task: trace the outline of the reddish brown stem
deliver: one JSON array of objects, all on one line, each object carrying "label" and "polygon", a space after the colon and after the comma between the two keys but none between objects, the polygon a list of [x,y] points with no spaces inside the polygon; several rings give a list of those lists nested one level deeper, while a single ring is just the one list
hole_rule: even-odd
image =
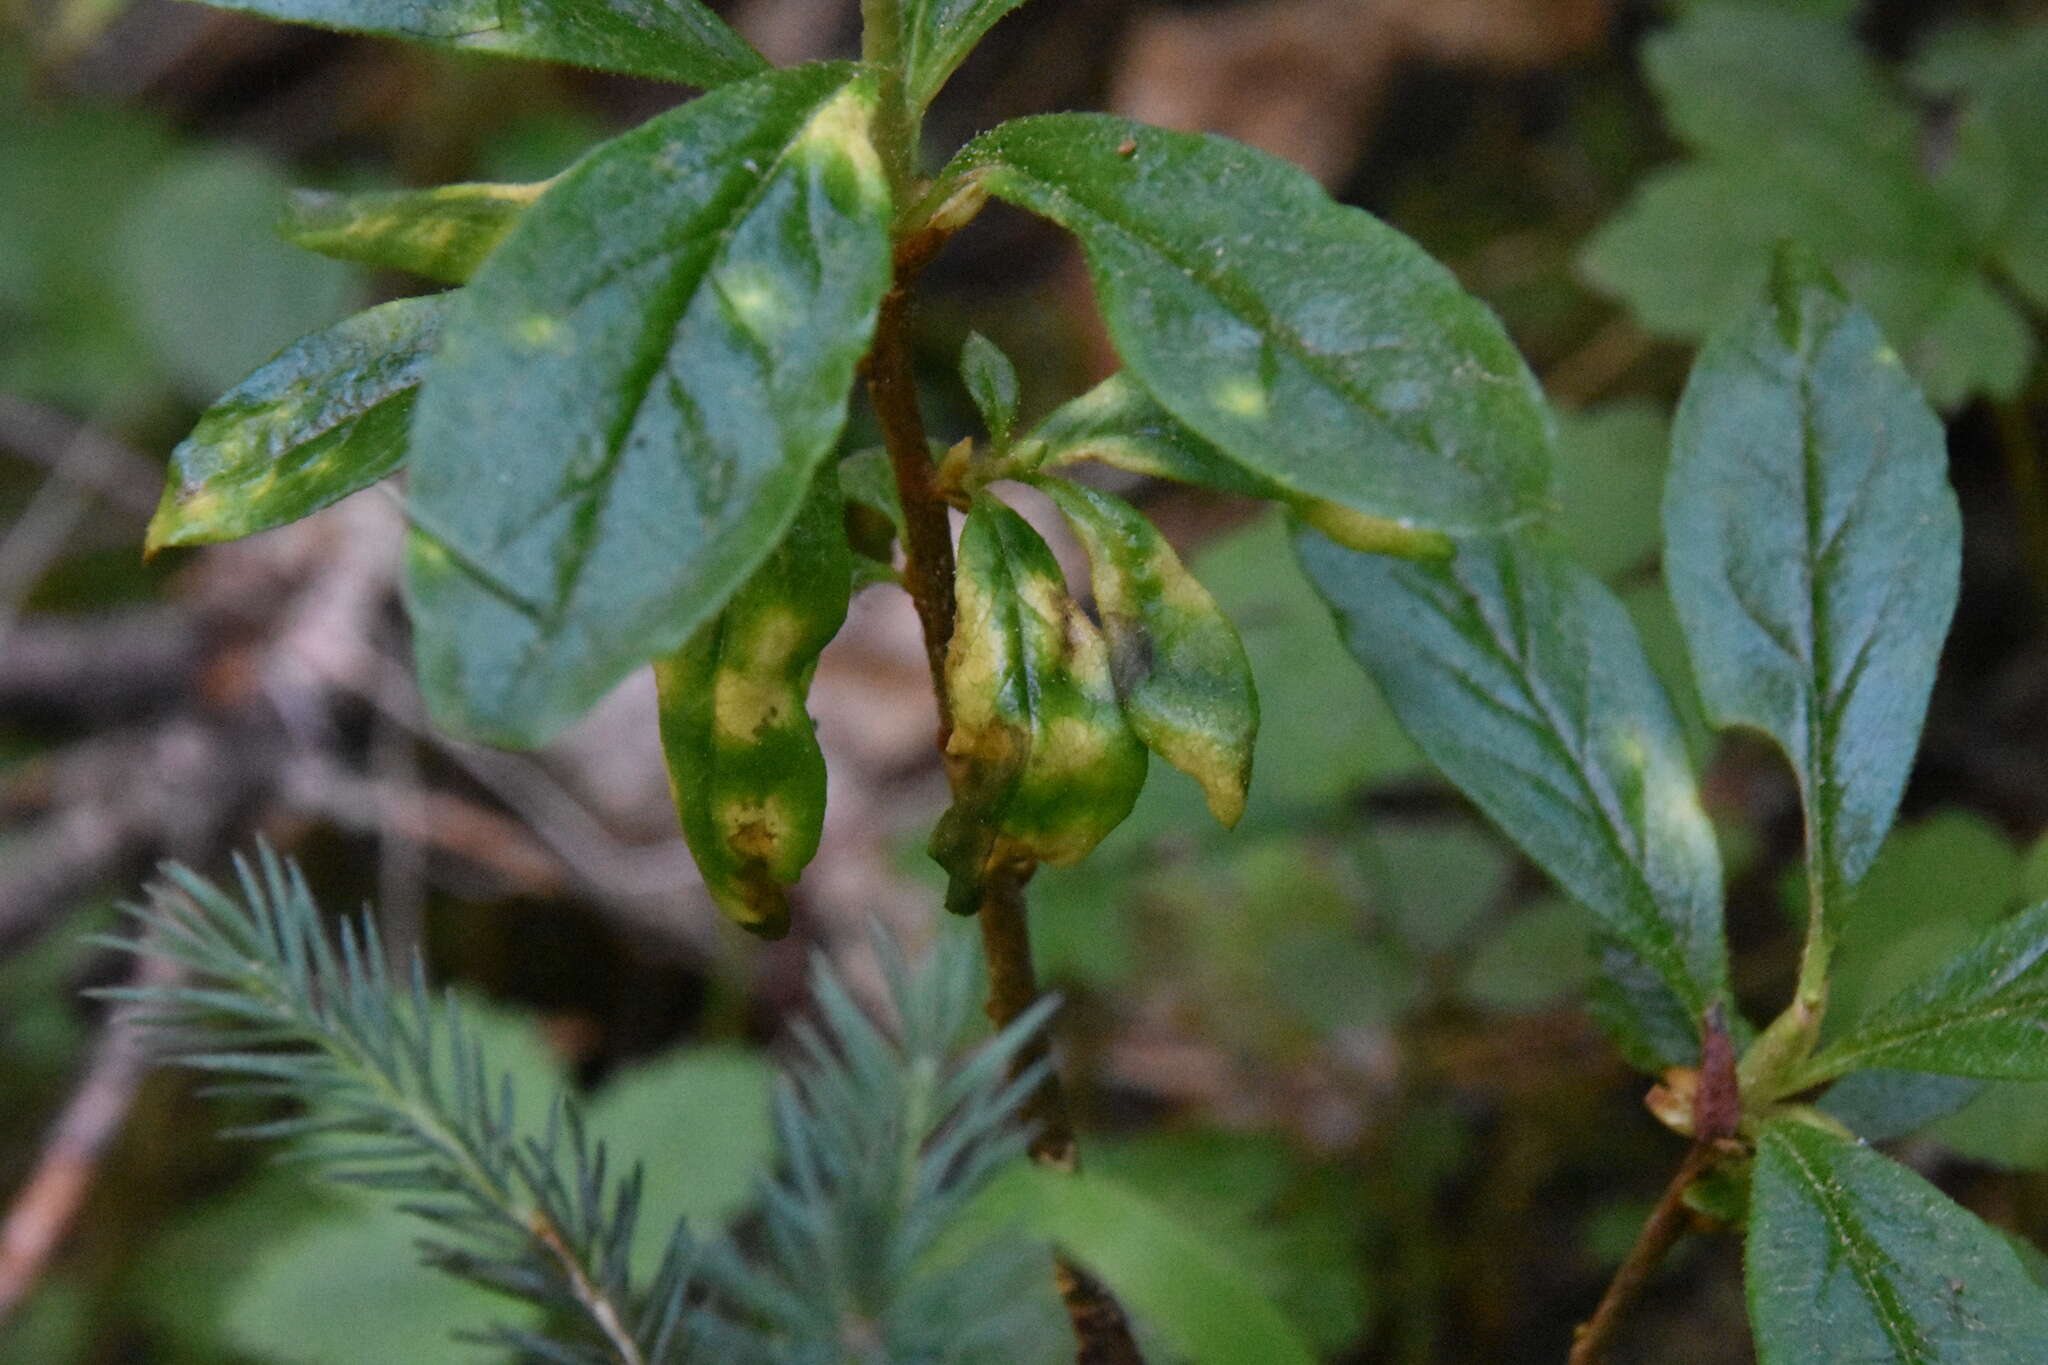
[{"label": "reddish brown stem", "polygon": [[[905,583],[918,613],[940,717],[939,746],[944,754],[951,731],[951,710],[944,663],[954,624],[954,558],[947,507],[938,494],[929,443],[919,406],[909,343],[912,281],[944,240],[944,234],[928,230],[906,239],[897,248],[895,285],[882,301],[867,369],[868,390],[893,467],[904,516]],[[1024,895],[1034,864],[997,860],[984,875],[978,914],[990,979],[989,1017],[1001,1029],[1023,1014],[1039,997],[1030,947]],[[1055,1281],[1075,1333],[1078,1365],[1144,1365],[1122,1308],[1102,1284],[1064,1257],[1055,1257]],[[1030,1150],[1035,1162],[1071,1172],[1078,1170],[1078,1148],[1058,1072],[1050,1070],[1026,1110],[1035,1130]],[[1042,1036],[1014,1062],[1019,1070],[1034,1065],[1049,1054]],[[963,775],[948,761],[949,777],[957,789]]]},{"label": "reddish brown stem", "polygon": [[1663,1193],[1591,1318],[1578,1327],[1568,1359],[1569,1365],[1599,1365],[1611,1345],[1616,1328],[1689,1222],[1682,1198],[1695,1180],[1706,1171],[1716,1155],[1711,1143],[1696,1143],[1689,1151]]}]

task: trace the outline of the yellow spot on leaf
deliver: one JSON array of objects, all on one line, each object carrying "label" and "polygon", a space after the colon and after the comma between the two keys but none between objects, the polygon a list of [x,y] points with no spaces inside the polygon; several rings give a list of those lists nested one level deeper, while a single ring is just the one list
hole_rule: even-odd
[{"label": "yellow spot on leaf", "polygon": [[1240,378],[1226,381],[1218,385],[1214,395],[1215,405],[1224,411],[1243,418],[1257,420],[1266,417],[1268,406],[1267,397],[1262,387],[1252,380]]}]

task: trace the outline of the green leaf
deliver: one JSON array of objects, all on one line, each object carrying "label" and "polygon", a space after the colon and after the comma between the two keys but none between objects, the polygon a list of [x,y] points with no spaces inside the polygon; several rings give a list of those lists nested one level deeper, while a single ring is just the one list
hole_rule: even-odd
[{"label": "green leaf", "polygon": [[1216,1239],[1186,1225],[1137,1193],[1102,1176],[1071,1174],[1020,1164],[999,1177],[977,1201],[974,1215],[1053,1242],[1102,1279],[1128,1309],[1160,1330],[1177,1354],[1199,1365],[1309,1365],[1317,1355],[1273,1301],[1253,1287],[1254,1279]]},{"label": "green leaf", "polygon": [[162,502],[149,528],[145,550],[229,540],[291,522],[373,483],[403,462],[414,399],[438,342],[449,295],[389,302],[294,343],[223,396],[174,450]]},{"label": "green leaf", "polygon": [[221,7],[288,21],[466,50],[562,63],[709,88],[760,73],[768,63],[699,0],[446,0],[427,6],[415,0],[206,0]]},{"label": "green leaf", "polygon": [[422,683],[438,720],[451,729],[491,742],[532,745],[555,733],[638,663],[681,647],[779,542],[843,424],[847,395],[890,272],[887,188],[866,132],[875,94],[872,79],[843,67],[813,66],[765,75],[686,104],[592,153],[551,185],[491,256],[454,308],[414,420],[410,594]]},{"label": "green leaf", "polygon": [[297,246],[345,261],[411,272],[443,283],[464,284],[550,182],[522,184],[457,184],[428,189],[345,194],[302,190],[292,194],[279,234]]},{"label": "green leaf", "polygon": [[1947,483],[1944,432],[1869,316],[1788,255],[1765,305],[1708,345],[1695,366],[1676,417],[1664,515],[1666,579],[1687,634],[1703,701],[1714,723],[1758,728],[1780,745],[1796,770],[1806,809],[1813,893],[1832,931],[1843,893],[1863,878],[1893,818],[1913,754],[1958,587],[1960,519]]},{"label": "green leaf", "polygon": [[1965,199],[2009,278],[2037,306],[2048,307],[2048,200],[2038,190],[2048,175],[2048,106],[2039,97],[2048,76],[2048,25],[2036,22],[2000,27],[1961,25],[1939,36],[1915,67],[1916,82],[1929,94],[1961,104],[1952,160],[1940,182]]},{"label": "green leaf", "polygon": [[1866,1146],[1798,1121],[1782,1120],[1766,1125],[1758,1141],[1746,1258],[1747,1294],[1761,1365],[1861,1365],[1879,1361],[1911,1365],[2019,1365],[2039,1359],[2041,1343],[2048,1340],[2048,1294],[2033,1282],[2006,1240],[1907,1169]]},{"label": "green leaf", "polygon": [[1816,1107],[1867,1142],[1884,1142],[1904,1137],[1969,1105],[1985,1089],[1983,1083],[1969,1078],[1914,1071],[1877,1069],[1855,1071],[1827,1091]]},{"label": "green leaf", "polygon": [[1576,561],[1609,582],[1653,562],[1661,540],[1660,510],[1668,445],[1668,422],[1658,406],[1635,399],[1560,416],[1557,469],[1558,510],[1552,522],[1562,543]]},{"label": "green leaf", "polygon": [[1143,785],[1147,754],[1119,707],[1103,635],[1071,599],[1050,549],[1021,516],[986,495],[975,498],[960,538],[956,583],[956,625],[945,666],[953,725],[947,753],[969,769],[968,784],[933,834],[932,855],[951,876],[947,907],[963,914],[976,909],[972,897],[991,861],[1023,857],[1065,867],[1079,861],[1128,815]]},{"label": "green leaf", "polygon": [[[2019,856],[2003,831],[1983,817],[1967,811],[1946,810],[1893,830],[1858,889],[1831,959],[1827,1010],[1830,1026],[1852,1023],[1923,975],[1927,966],[1958,954],[2025,902],[2048,897],[2021,893]],[[1807,893],[1797,873],[1785,877],[1782,893],[1789,909],[1803,917]]]},{"label": "green leaf", "polygon": [[1973,945],[1871,1013],[1848,1035],[1808,1061],[1800,1076],[1823,1079],[1868,1066],[1920,1070],[1987,1079],[2048,1080],[2048,902],[2043,902],[1996,926]]},{"label": "green leaf", "polygon": [[[1211,540],[1191,557],[1190,567],[1238,629],[1252,664],[1261,715],[1258,743],[1258,779],[1249,798],[1247,819],[1291,826],[1298,822],[1298,807],[1345,803],[1362,787],[1421,776],[1427,767],[1390,710],[1341,643],[1327,609],[1293,563],[1285,519],[1268,513],[1241,529]],[[1180,784],[1153,783],[1138,813],[1159,812],[1152,828],[1162,833],[1183,830],[1201,814],[1193,801],[1178,802],[1171,813],[1160,809],[1188,788]]]},{"label": "green leaf", "polygon": [[609,1079],[588,1104],[589,1131],[603,1139],[615,1158],[642,1162],[640,1211],[634,1229],[634,1261],[639,1274],[652,1276],[680,1219],[708,1238],[742,1210],[774,1163],[774,1133],[770,1116],[774,1069],[758,1054],[727,1046],[686,1047],[630,1067]]},{"label": "green leaf", "polygon": [[991,131],[964,150],[952,171],[1071,230],[1081,241],[1110,332],[1133,377],[1175,417],[1240,465],[1294,492],[1409,528],[1461,533],[1495,528],[1531,516],[1545,499],[1551,438],[1548,413],[1531,375],[1494,317],[1419,247],[1363,211],[1337,205],[1299,168],[1220,137],[1173,133],[1105,115],[1065,114],[1017,120]]},{"label": "green leaf", "polygon": [[1937,406],[1954,407],[1976,392],[2009,397],[2030,365],[2035,345],[2022,317],[1983,280],[2010,196],[2007,152],[1964,120],[1954,167],[1931,178],[1921,110],[1905,99],[1847,26],[1824,19],[1733,5],[1700,6],[1645,48],[1669,121],[1701,156],[1645,178],[1633,199],[1587,245],[1580,264],[1595,284],[1625,298],[1644,327],[1676,338],[1697,339],[1739,319],[1762,287],[1776,242],[1791,238],[1816,251],[1879,321]]},{"label": "green leaf", "polygon": [[1089,1175],[1105,1176],[1157,1205],[1169,1216],[1218,1246],[1227,1246],[1253,1288],[1269,1296],[1324,1359],[1358,1343],[1372,1308],[1372,1289],[1355,1183],[1343,1166],[1310,1161],[1282,1134],[1175,1125],[1088,1144]]},{"label": "green leaf", "polygon": [[1131,377],[1120,372],[1050,413],[1019,446],[1015,456],[1021,464],[1047,471],[1083,462],[1094,462],[1135,474],[1256,498],[1284,498],[1287,492],[1279,484],[1239,465],[1178,421]]},{"label": "green leaf", "polygon": [[[1967,1105],[1936,1123],[1928,1135],[1965,1158],[2010,1170],[2040,1170],[2048,1167],[2048,1083],[1978,1083],[1956,1078],[1944,1078],[1955,1084],[1973,1087],[1977,1092]],[[1856,1073],[1836,1088],[1847,1086],[1867,1073]]]},{"label": "green leaf", "polygon": [[1129,725],[1146,746],[1203,786],[1211,814],[1225,827],[1233,826],[1243,813],[1258,723],[1258,702],[1245,650],[1234,628],[1162,536],[1137,509],[1109,494],[1055,478],[1036,481],[1066,519],[1089,558],[1097,612],[1108,647],[1113,681]]},{"label": "green leaf", "polygon": [[994,24],[1018,6],[1023,0],[903,0],[901,51],[907,100],[913,108],[921,109],[928,104],[967,55]]},{"label": "green leaf", "polygon": [[805,701],[820,655],[847,617],[852,567],[839,492],[828,465],[787,536],[726,605],[681,651],[655,662],[662,744],[682,830],[711,896],[735,922],[768,938],[781,937],[790,925],[786,886],[794,883],[814,856],[822,833],[828,772]]},{"label": "green leaf", "polygon": [[1636,955],[1686,1024],[1678,1041],[1665,1036],[1655,1049],[1668,1061],[1691,1061],[1672,1045],[1697,1036],[1700,1016],[1727,991],[1719,856],[1697,795],[1675,718],[1624,609],[1609,591],[1553,548],[1517,537],[1464,542],[1447,565],[1422,565],[1351,552],[1304,533],[1295,542],[1308,576],[1329,604],[1349,648],[1372,674],[1413,740],[1501,829]]},{"label": "green leaf", "polygon": [[1804,140],[1886,156],[1913,148],[1919,135],[1915,120],[1887,86],[1850,27],[1832,19],[1746,4],[1703,6],[1645,44],[1645,65],[1673,131],[1694,148],[1746,156],[1767,143]]},{"label": "green leaf", "polygon": [[1460,978],[1460,991],[1475,1002],[1497,1010],[1521,1013],[1553,1007],[1570,1000],[1586,987],[1597,965],[1588,943],[1592,926],[1583,907],[1568,900],[1552,897],[1520,910],[1471,955]]},{"label": "green leaf", "polygon": [[960,371],[967,390],[982,418],[993,444],[999,448],[1007,445],[1014,430],[1019,406],[1019,384],[1015,368],[1009,359],[993,342],[978,332],[970,332],[961,352]]}]

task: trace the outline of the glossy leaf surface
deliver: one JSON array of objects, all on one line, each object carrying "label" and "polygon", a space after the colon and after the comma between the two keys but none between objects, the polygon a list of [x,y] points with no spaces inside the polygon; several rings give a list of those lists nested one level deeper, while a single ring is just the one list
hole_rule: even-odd
[{"label": "glossy leaf surface", "polygon": [[921,109],[929,103],[964,58],[995,23],[1021,4],[1023,0],[903,0],[901,48],[905,73],[906,97],[913,107]]},{"label": "glossy leaf surface", "polygon": [[786,886],[795,882],[815,853],[822,831],[828,773],[805,702],[820,654],[846,620],[852,567],[838,491],[828,466],[787,536],[720,613],[679,652],[655,663],[662,743],[682,829],[711,896],[735,922],[766,937],[781,937],[789,925]]},{"label": "glossy leaf surface", "polygon": [[163,499],[148,531],[147,549],[229,540],[294,521],[376,481],[393,471],[406,457],[408,425],[416,394],[436,348],[450,299],[445,295],[389,302],[294,343],[221,398],[172,453]]},{"label": "glossy leaf surface", "polygon": [[2009,1242],[1915,1174],[1871,1148],[1796,1121],[1780,1120],[1765,1127],[1757,1144],[1746,1255],[1747,1294],[1761,1365],[1841,1365],[1894,1362],[1900,1365],[2020,1365],[2037,1360],[2048,1335],[2048,1293],[2030,1279]]},{"label": "glossy leaf surface", "polygon": [[1147,753],[1123,715],[1112,680],[1109,651],[1100,632],[1071,598],[1049,547],[1020,515],[992,497],[976,497],[960,539],[956,585],[956,624],[945,667],[954,726],[947,751],[970,770],[970,780],[933,835],[933,857],[952,875],[949,909],[972,911],[971,893],[992,858],[1024,857],[1064,867],[1080,860],[1129,813],[1143,785]]},{"label": "glossy leaf surface", "polygon": [[[1701,1014],[1726,992],[1719,855],[1697,795],[1672,709],[1622,606],[1607,589],[1553,548],[1517,537],[1466,541],[1447,565],[1418,564],[1344,550],[1304,532],[1296,542],[1305,569],[1333,611],[1346,644],[1370,672],[1416,744],[1569,894],[1593,911],[1627,953],[1612,965],[1632,979],[1610,1018],[1632,1018],[1631,1033],[1663,1062],[1689,1062]],[[1652,1009],[1642,1001],[1646,988],[1664,1002]]]},{"label": "glossy leaf surface", "polygon": [[873,86],[844,67],[802,67],[726,88],[663,116],[586,157],[550,187],[487,262],[456,307],[414,423],[410,598],[423,686],[441,723],[487,741],[530,745],[557,731],[638,663],[681,647],[778,543],[843,423],[847,396],[889,273],[887,190],[866,132]]},{"label": "glossy leaf surface", "polygon": [[766,61],[699,0],[445,0],[429,5],[413,0],[207,0],[219,6],[285,21],[390,37],[465,50],[564,63],[623,74],[709,87],[760,73]]},{"label": "glossy leaf surface", "polygon": [[1866,1067],[1902,1068],[1986,1079],[2048,1080],[2048,901],[1999,924],[1974,944],[1869,1014],[1851,1033],[1811,1060],[1805,1074],[1828,1076]]},{"label": "glossy leaf surface", "polygon": [[1169,132],[1109,116],[1065,113],[1018,120],[998,127],[964,150],[954,172],[976,176],[987,191],[1049,218],[1074,233],[1083,247],[1108,328],[1131,373],[1169,412],[1240,465],[1292,491],[1413,528],[1466,532],[1497,528],[1535,513],[1547,488],[1551,434],[1547,409],[1523,361],[1492,314],[1412,242],[1361,210],[1338,206],[1305,171],[1221,137]]},{"label": "glossy leaf surface", "polygon": [[1243,814],[1259,711],[1250,666],[1236,630],[1153,525],[1136,509],[1113,495],[1057,479],[1037,482],[1062,513],[1088,556],[1098,617],[1108,645],[1113,682],[1132,730],[1151,750],[1202,785],[1211,814],[1228,828]]},{"label": "glossy leaf surface", "polygon": [[527,184],[456,184],[429,189],[343,194],[301,190],[292,196],[279,233],[297,246],[339,259],[408,272],[449,284],[464,284],[548,184],[543,182]]},{"label": "glossy leaf surface", "polygon": [[1862,878],[1891,824],[1913,755],[1958,587],[1960,520],[1947,480],[1944,432],[1868,315],[1843,299],[1830,283],[1788,255],[1766,303],[1704,349],[1677,413],[1664,512],[1666,578],[1686,632],[1703,703],[1716,724],[1752,726],[1773,738],[1789,757],[1800,781],[1821,902],[1834,914],[1842,892]]}]

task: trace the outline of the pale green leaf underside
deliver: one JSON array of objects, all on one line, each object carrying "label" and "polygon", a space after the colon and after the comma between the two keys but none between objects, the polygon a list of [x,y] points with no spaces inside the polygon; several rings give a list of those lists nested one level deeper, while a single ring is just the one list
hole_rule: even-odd
[{"label": "pale green leaf underside", "polygon": [[1362,210],[1339,206],[1299,168],[1221,137],[1174,133],[1106,115],[1066,114],[1016,120],[992,131],[965,149],[953,172],[1072,231],[1081,242],[1110,333],[1131,374],[1166,410],[1237,463],[1291,491],[1414,528],[1458,532],[1489,531],[1538,511],[1548,485],[1551,420],[1533,379],[1494,316],[1416,245]]},{"label": "pale green leaf underside", "polygon": [[303,190],[292,196],[279,234],[295,245],[345,261],[406,271],[449,284],[464,284],[547,184],[453,184],[430,189],[341,194]]},{"label": "pale green leaf underside", "polygon": [[1784,748],[1800,780],[1818,865],[1832,887],[1851,887],[1863,876],[1892,820],[1913,755],[1958,588],[1960,520],[1947,480],[1944,432],[1868,316],[1819,282],[1787,274],[1762,306],[1707,346],[1697,362],[1677,414],[1664,511],[1666,577],[1688,639],[1703,702],[1716,724],[1758,728]]},{"label": "pale green leaf underside", "polygon": [[148,531],[147,548],[226,541],[297,520],[386,476],[404,460],[413,400],[434,353],[451,296],[441,295],[390,302],[295,342],[217,401],[172,453],[163,499]]},{"label": "pale green leaf underside", "polygon": [[1823,1078],[1866,1066],[1918,1070],[1985,1079],[2048,1080],[2048,901],[2002,922],[1960,954],[1904,990],[1862,1020],[1850,1034],[1823,1051],[1809,1063],[1804,1073]]},{"label": "pale green leaf underside", "polygon": [[1624,609],[1612,593],[1554,549],[1517,537],[1467,540],[1447,565],[1420,564],[1345,550],[1304,531],[1295,541],[1306,571],[1330,606],[1348,646],[1372,674],[1406,730],[1430,759],[1640,961],[1617,961],[1633,998],[1661,986],[1670,1007],[1655,1012],[1634,1004],[1646,1046],[1663,1062],[1692,1062],[1700,1016],[1726,992],[1719,853],[1699,802],[1676,720]]},{"label": "pale green leaf underside", "polygon": [[2010,1243],[1915,1174],[1868,1147],[1802,1123],[1782,1120],[1765,1127],[1757,1146],[1746,1254],[1746,1282],[1760,1365],[2017,1365],[2039,1361],[2048,1335],[2048,1293],[2029,1279]]},{"label": "pale green leaf underside", "polygon": [[1019,1163],[996,1180],[974,1205],[977,1221],[1010,1226],[1027,1235],[1051,1241],[1102,1278],[1126,1308],[1158,1328],[1179,1355],[1197,1365],[1308,1365],[1318,1357],[1291,1321],[1253,1283],[1255,1277],[1232,1261],[1228,1249],[1184,1224],[1137,1192],[1098,1175],[1074,1175]]},{"label": "pale green leaf underside", "polygon": [[432,0],[206,0],[214,5],[276,19],[468,50],[565,63],[624,74],[710,87],[762,72],[768,64],[751,46],[698,0]]},{"label": "pale green leaf underside", "polygon": [[555,181],[487,261],[456,307],[414,423],[410,597],[422,683],[438,719],[457,731],[497,743],[534,744],[560,729],[639,663],[681,647],[779,541],[843,423],[847,395],[889,275],[888,192],[866,131],[874,96],[871,78],[815,65],[771,74],[714,92],[604,146]]}]

